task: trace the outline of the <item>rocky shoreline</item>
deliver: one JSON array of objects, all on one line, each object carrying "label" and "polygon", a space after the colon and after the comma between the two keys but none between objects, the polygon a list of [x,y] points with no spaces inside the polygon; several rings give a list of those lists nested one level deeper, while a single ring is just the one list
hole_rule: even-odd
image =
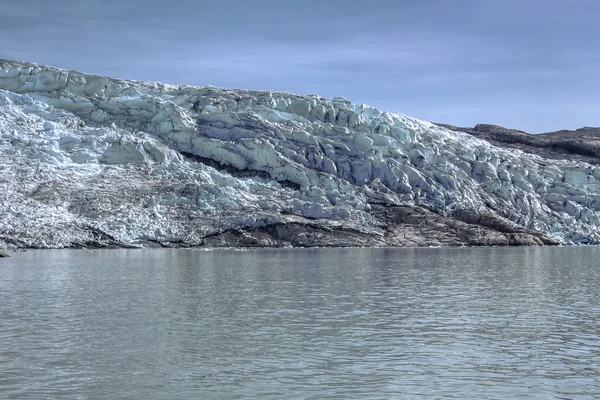
[{"label": "rocky shoreline", "polygon": [[[332,247],[451,247],[506,246],[549,246],[561,245],[560,241],[538,232],[517,226],[492,215],[482,215],[470,212],[464,212],[456,215],[461,219],[443,217],[425,208],[407,204],[372,204],[372,211],[382,229],[378,231],[367,231],[361,227],[352,224],[332,225],[321,221],[295,217],[257,228],[233,229],[207,236],[194,243],[152,240],[128,242],[124,242],[96,230],[94,239],[79,243],[71,243],[71,248],[233,248]],[[17,244],[17,248],[28,247]]]}]

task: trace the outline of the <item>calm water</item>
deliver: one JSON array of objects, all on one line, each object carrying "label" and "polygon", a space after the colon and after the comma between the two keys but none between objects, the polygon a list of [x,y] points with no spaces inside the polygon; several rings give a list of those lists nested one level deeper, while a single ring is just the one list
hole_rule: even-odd
[{"label": "calm water", "polygon": [[279,399],[331,398],[348,399],[427,398],[491,399],[528,398],[592,399],[600,397],[600,248],[480,249],[408,249],[205,251],[170,250],[83,251],[28,251],[0,261],[0,398],[53,398],[80,399],[242,398]]}]

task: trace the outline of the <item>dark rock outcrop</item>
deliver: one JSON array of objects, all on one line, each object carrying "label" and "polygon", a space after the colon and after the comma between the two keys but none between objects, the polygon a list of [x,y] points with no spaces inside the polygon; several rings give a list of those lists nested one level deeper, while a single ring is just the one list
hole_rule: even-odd
[{"label": "dark rock outcrop", "polygon": [[472,128],[459,127],[438,123],[437,125],[456,131],[464,132],[481,139],[488,141],[497,146],[517,149],[549,159],[567,159],[573,161],[585,162],[596,165],[600,165],[600,128],[594,127],[584,127],[574,131],[564,130],[540,134],[530,134],[520,130],[510,129],[495,125],[479,124]]},{"label": "dark rock outcrop", "polygon": [[447,218],[421,207],[408,204],[372,204],[373,213],[377,218],[382,229],[379,233],[366,232],[347,226],[334,227],[325,226],[317,221],[309,220],[275,224],[251,230],[233,230],[205,238],[203,246],[208,247],[359,247],[382,246],[406,247],[491,246],[525,246],[558,245],[558,241],[540,233],[517,226],[491,216],[472,215],[466,212],[458,216],[465,220]]}]

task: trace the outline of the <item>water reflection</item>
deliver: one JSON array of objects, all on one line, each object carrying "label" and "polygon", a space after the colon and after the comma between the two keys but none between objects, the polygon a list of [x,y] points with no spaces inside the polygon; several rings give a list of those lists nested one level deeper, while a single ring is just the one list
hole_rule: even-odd
[{"label": "water reflection", "polygon": [[7,398],[57,397],[66,398],[142,397],[275,398],[351,398],[437,397],[480,398],[541,397],[588,398],[600,396],[600,302],[597,293],[600,275],[596,262],[600,248],[460,249],[352,249],[224,251],[101,251],[92,254],[79,251],[35,252],[20,253],[0,264],[0,389]]}]

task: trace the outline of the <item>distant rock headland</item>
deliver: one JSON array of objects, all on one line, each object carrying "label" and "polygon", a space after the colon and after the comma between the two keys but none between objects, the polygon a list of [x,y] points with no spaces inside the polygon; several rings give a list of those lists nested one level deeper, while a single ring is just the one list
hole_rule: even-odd
[{"label": "distant rock headland", "polygon": [[516,149],[545,158],[555,160],[561,160],[565,159],[587,163],[594,165],[600,164],[600,127],[584,127],[573,131],[565,130],[540,134],[529,134],[525,132],[493,125],[479,124],[472,128],[457,127],[446,124],[437,125],[456,131],[466,132],[478,138],[483,139],[497,146]]}]

